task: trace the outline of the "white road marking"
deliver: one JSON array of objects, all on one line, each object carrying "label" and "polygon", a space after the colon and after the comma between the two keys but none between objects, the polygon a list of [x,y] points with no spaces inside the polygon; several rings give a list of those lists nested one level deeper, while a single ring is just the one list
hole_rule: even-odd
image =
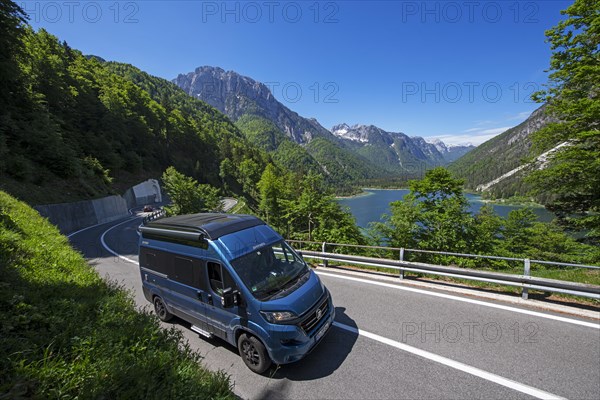
[{"label": "white road marking", "polygon": [[112,230],[119,226],[131,221],[131,220],[135,218],[131,218],[127,220],[115,225],[108,229],[101,235],[100,240],[103,247],[110,253],[122,260],[133,264],[138,265],[138,262],[129,258],[126,257],[119,254],[108,246],[105,241],[105,235]]},{"label": "white road marking", "polygon": [[395,289],[447,299],[464,302],[487,307],[494,308],[517,313],[569,323],[597,329],[600,329],[600,324],[573,319],[534,311],[507,306],[473,299],[446,294],[420,289],[376,281],[360,278],[346,276],[316,271],[318,275],[326,276],[374,285],[382,286]]},{"label": "white road marking", "polygon": [[[92,228],[111,223],[115,221],[110,221],[108,222],[97,224],[90,226],[84,228],[71,233],[67,235],[66,234],[67,238],[69,238],[77,234]],[[134,208],[138,208],[137,207],[133,207],[128,210],[128,214],[133,216],[134,214],[133,212]]]},{"label": "white road marking", "polygon": [[540,399],[564,399],[563,397],[547,392],[529,386],[462,363],[406,344],[360,329],[336,322],[332,324],[339,328],[371,339],[393,347],[444,365],[500,385]]},{"label": "white road marking", "polygon": [[69,238],[75,235],[90,229],[111,223],[115,221],[110,221],[104,223],[96,224],[86,227],[71,233],[67,235],[66,234],[67,238]]}]

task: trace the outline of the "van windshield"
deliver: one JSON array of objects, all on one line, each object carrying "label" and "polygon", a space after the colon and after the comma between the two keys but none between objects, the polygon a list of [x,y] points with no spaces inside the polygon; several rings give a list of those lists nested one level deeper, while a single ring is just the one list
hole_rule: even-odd
[{"label": "van windshield", "polygon": [[231,262],[233,267],[243,282],[253,295],[260,300],[266,300],[287,289],[292,287],[308,272],[308,268],[305,263],[291,248],[285,241],[280,242],[262,247]]}]

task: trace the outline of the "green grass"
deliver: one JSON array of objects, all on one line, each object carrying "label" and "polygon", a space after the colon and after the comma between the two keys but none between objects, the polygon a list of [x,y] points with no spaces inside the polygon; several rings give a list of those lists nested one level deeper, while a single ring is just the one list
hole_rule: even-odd
[{"label": "green grass", "polygon": [[200,365],[201,358],[182,339],[182,334],[174,328],[167,330],[161,328],[157,319],[148,313],[136,311],[131,295],[115,284],[103,281],[55,228],[29,207],[0,191],[0,398],[36,398],[125,399],[204,398],[233,399],[230,380],[224,373],[211,373]]}]

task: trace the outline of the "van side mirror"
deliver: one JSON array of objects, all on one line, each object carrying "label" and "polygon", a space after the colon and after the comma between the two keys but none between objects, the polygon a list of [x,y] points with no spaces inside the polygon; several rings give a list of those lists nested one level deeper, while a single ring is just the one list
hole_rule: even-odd
[{"label": "van side mirror", "polygon": [[239,304],[239,291],[235,290],[230,287],[225,289],[224,289],[222,294],[221,297],[221,304],[223,308],[230,308],[234,306]]}]

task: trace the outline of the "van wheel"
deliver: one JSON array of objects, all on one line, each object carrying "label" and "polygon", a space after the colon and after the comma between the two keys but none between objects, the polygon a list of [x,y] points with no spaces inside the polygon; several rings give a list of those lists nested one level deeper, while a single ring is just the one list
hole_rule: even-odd
[{"label": "van wheel", "polygon": [[249,369],[256,373],[261,374],[267,370],[271,365],[272,362],[268,355],[266,349],[260,340],[253,336],[244,333],[240,335],[238,342],[238,347],[240,355]]},{"label": "van wheel", "polygon": [[173,315],[169,313],[163,301],[160,297],[156,296],[154,299],[154,306],[155,312],[159,319],[162,321],[166,322],[172,319]]}]

